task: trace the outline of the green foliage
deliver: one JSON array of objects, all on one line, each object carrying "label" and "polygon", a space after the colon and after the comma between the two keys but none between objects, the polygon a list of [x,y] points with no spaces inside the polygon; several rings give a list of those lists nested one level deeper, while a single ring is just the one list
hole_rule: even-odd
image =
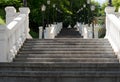
[{"label": "green foliage", "polygon": [[[31,11],[30,14],[30,27],[33,31],[38,33],[38,27],[42,25],[43,25],[43,17],[44,15],[44,20],[45,24],[48,23],[58,22],[63,21],[63,22],[66,28],[70,23],[73,27],[77,21],[88,23],[88,19],[90,23],[90,21],[93,13],[94,17],[95,16],[99,16],[99,14],[98,14],[100,10],[99,9],[99,4],[93,1],[92,2],[91,4],[94,4],[96,7],[95,11],[93,12],[90,10],[90,5],[88,5],[86,0],[49,0],[51,1],[50,5],[47,4],[47,0],[27,0],[28,7],[29,7]],[[2,10],[2,12],[4,8],[9,5],[15,6],[17,8],[21,7],[23,5],[22,1],[24,0],[0,0],[0,7]],[[41,11],[41,7],[43,4],[46,5],[46,11],[44,12]],[[84,10],[81,10],[78,14],[77,11],[81,8],[83,8],[83,9]],[[53,8],[53,4],[56,4],[56,8]],[[2,15],[0,13],[0,16],[2,16],[2,19],[6,18]],[[83,7],[83,4],[86,4],[86,8],[84,8]],[[57,11],[56,9],[57,7]],[[4,13],[5,15],[5,12]]]},{"label": "green foliage", "polygon": [[0,17],[0,25],[3,24],[5,24],[4,20]]},{"label": "green foliage", "polygon": [[104,28],[100,28],[98,32],[98,37],[100,38],[104,38],[106,33],[106,29]]},{"label": "green foliage", "polygon": [[113,0],[112,3],[113,1],[113,6],[117,7],[116,8],[116,11],[118,11],[118,9],[120,6],[120,0]]},{"label": "green foliage", "polygon": [[7,6],[13,6],[17,8],[21,6],[22,6],[22,1],[20,0],[0,0],[0,7],[3,8]]},{"label": "green foliage", "polygon": [[0,24],[5,24],[5,13],[3,9],[0,9]]},{"label": "green foliage", "polygon": [[34,32],[36,31],[30,30],[30,35],[34,38],[38,38],[39,37],[38,33]]}]

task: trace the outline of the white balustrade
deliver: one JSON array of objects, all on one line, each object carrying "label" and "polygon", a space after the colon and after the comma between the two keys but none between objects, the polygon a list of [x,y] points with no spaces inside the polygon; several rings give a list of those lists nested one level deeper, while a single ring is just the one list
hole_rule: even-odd
[{"label": "white balustrade", "polygon": [[56,35],[57,36],[59,34],[62,28],[62,23],[58,23],[56,24],[52,24],[51,26],[47,27],[46,28],[44,33],[45,37],[43,38],[48,39],[54,39]]},{"label": "white balustrade", "polygon": [[83,30],[82,25],[81,23],[77,22],[76,26],[78,30],[81,35],[83,34]]},{"label": "white balustrade", "polygon": [[42,39],[43,33],[43,27],[41,25],[39,28],[39,39]]},{"label": "white balustrade", "polygon": [[6,25],[2,26],[0,26],[0,62],[11,62],[21,47],[26,39],[29,35],[29,21],[28,16],[30,12],[29,8],[20,8],[19,11],[21,11],[17,13],[14,7],[7,7],[5,8],[6,12]]},{"label": "white balustrade", "polygon": [[[83,37],[83,38],[88,39],[92,39],[93,32],[92,31],[92,24],[90,24],[90,26],[87,24],[85,25],[78,22],[77,21],[77,25],[76,25],[79,32]],[[94,25],[94,35],[95,37],[93,38],[98,38],[98,29],[101,28],[99,25]]]},{"label": "white balustrade", "polygon": [[[118,57],[120,61],[120,21],[118,17],[114,14],[114,10],[116,9],[112,8],[111,9],[111,10],[110,9],[108,6],[105,10],[106,14],[106,34],[105,38],[107,38],[111,44],[112,48],[113,46],[114,51]],[[112,11],[113,12],[109,12],[111,11]]]}]

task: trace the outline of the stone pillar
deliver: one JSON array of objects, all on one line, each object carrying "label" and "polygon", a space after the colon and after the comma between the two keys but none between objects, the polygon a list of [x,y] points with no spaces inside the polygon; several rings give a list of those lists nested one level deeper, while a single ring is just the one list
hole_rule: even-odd
[{"label": "stone pillar", "polygon": [[7,38],[7,31],[6,26],[4,26],[0,25],[0,62],[8,62],[8,51],[9,45],[6,43],[8,43]]},{"label": "stone pillar", "polygon": [[43,27],[41,25],[39,28],[39,39],[42,39],[43,33]]},{"label": "stone pillar", "polygon": [[9,6],[5,8],[6,14],[6,24],[9,24],[17,15],[16,10],[13,6]]},{"label": "stone pillar", "polygon": [[20,14],[25,14],[26,16],[27,17],[25,22],[24,23],[26,30],[26,37],[28,38],[32,38],[29,33],[30,29],[29,28],[29,17],[30,9],[27,7],[21,7],[20,9],[19,7]]},{"label": "stone pillar", "polygon": [[105,13],[108,14],[113,14],[115,11],[115,7],[111,7],[109,6],[105,8]]},{"label": "stone pillar", "polygon": [[115,10],[115,7],[111,7],[109,6],[105,8],[106,18],[106,23],[105,21],[106,25],[105,23],[106,27],[106,33],[105,38],[108,38],[109,36],[109,26],[110,28],[109,24],[110,26],[109,21],[107,17],[107,14],[114,14]]}]

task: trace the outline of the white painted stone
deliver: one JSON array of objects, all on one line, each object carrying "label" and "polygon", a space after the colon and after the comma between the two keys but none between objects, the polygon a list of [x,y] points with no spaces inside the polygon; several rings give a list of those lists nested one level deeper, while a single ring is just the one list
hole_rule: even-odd
[{"label": "white painted stone", "polygon": [[8,53],[7,49],[8,51],[8,46],[7,41],[8,43],[7,36],[7,31],[6,26],[1,26],[0,24],[0,62],[7,62],[8,58]]},{"label": "white painted stone", "polygon": [[16,9],[12,6],[9,6],[5,8],[6,14],[6,24],[9,24],[13,19],[19,15],[20,14],[16,13]]},{"label": "white painted stone", "polygon": [[7,7],[5,8],[6,12],[6,20],[7,22],[5,26],[0,26],[0,62],[11,62],[21,47],[28,36],[29,32],[28,30],[29,28],[29,18],[28,20],[29,9],[20,9],[21,13],[20,14],[16,13],[16,11],[14,7]]},{"label": "white painted stone", "polygon": [[21,7],[20,9],[19,7],[20,14],[25,14],[26,16],[25,27],[27,31],[26,33],[27,33],[26,37],[27,35],[27,38],[31,39],[32,37],[29,33],[30,29],[29,28],[29,17],[30,9],[27,7]]},{"label": "white painted stone", "polygon": [[39,28],[39,39],[42,39],[43,34],[42,36],[43,32],[43,27],[41,25]]},{"label": "white painted stone", "polygon": [[118,56],[118,57],[120,61],[120,30],[119,25],[120,27],[120,21],[118,17],[113,13],[113,14],[107,12],[106,15],[106,34],[105,38],[107,38],[111,44],[112,47],[117,56]]},{"label": "white painted stone", "polygon": [[45,34],[44,32],[45,36],[45,39],[54,39],[56,35],[57,36],[60,32],[61,30],[63,25],[62,22],[61,23],[53,24],[45,29]]},{"label": "white painted stone", "polygon": [[105,8],[105,13],[107,14],[111,14],[115,12],[115,7],[109,7],[111,6]]}]

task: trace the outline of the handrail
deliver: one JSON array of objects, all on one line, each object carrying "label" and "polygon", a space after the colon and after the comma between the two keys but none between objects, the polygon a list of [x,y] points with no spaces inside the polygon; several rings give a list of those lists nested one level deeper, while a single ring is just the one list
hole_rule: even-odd
[{"label": "handrail", "polygon": [[[107,11],[106,11],[106,35],[105,38],[107,38],[111,44],[111,45],[116,55],[118,56],[119,59],[120,59],[120,19],[116,16],[116,13],[114,13],[112,12],[112,13],[107,13]],[[106,9],[107,10],[107,9]]]},{"label": "handrail", "polygon": [[46,27],[44,35],[46,36],[43,38],[48,39],[54,39],[56,35],[57,36],[59,34],[62,28],[62,23],[56,23],[58,24],[54,24],[49,27]]},{"label": "handrail", "polygon": [[28,36],[29,32],[29,28],[28,25],[29,27],[28,23],[29,25],[28,15],[30,11],[29,12],[29,8],[22,8],[18,9],[21,11],[19,13],[13,12],[16,11],[14,7],[9,7],[5,8],[6,10],[6,25],[4,26],[0,26],[0,62],[9,62],[13,61],[13,59],[21,47]]}]

